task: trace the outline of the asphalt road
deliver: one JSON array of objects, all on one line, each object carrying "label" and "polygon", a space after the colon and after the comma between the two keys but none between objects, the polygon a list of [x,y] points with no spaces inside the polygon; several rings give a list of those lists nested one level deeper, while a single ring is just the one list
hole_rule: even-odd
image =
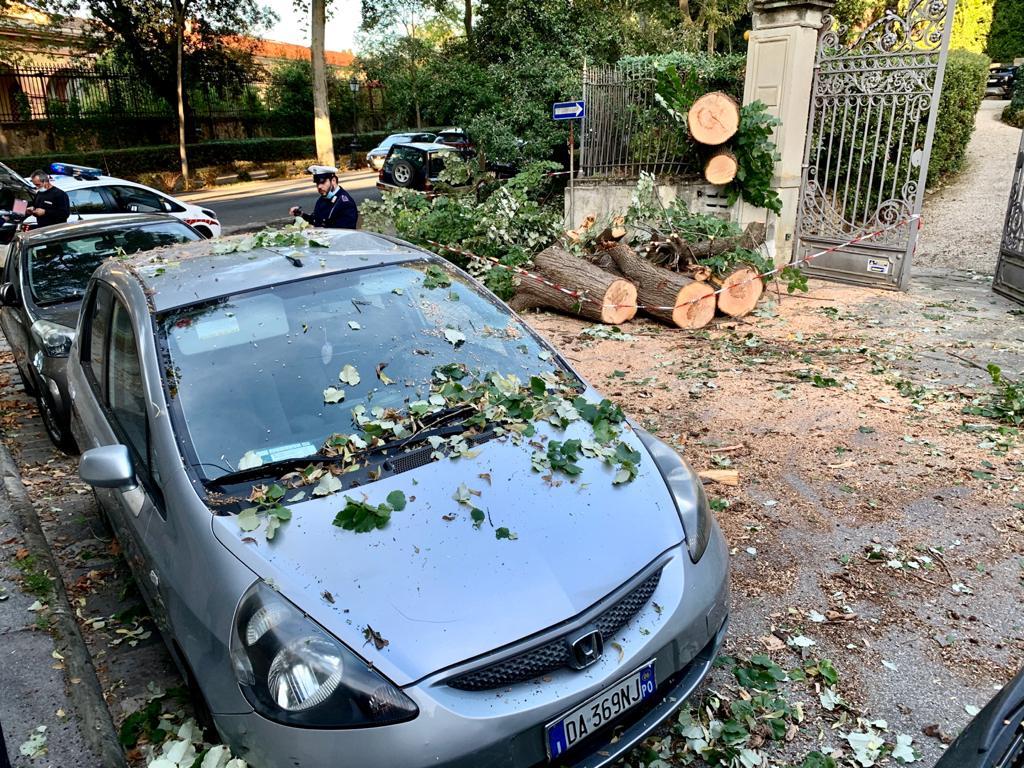
[{"label": "asphalt road", "polygon": [[[216,212],[227,234],[234,229],[263,223],[288,216],[288,208],[298,204],[308,211],[312,209],[317,194],[309,175],[299,178],[279,179],[238,183],[212,189],[178,195],[180,199],[210,208]],[[377,173],[362,171],[338,177],[342,186],[359,204],[367,200],[380,200],[376,187]]]}]

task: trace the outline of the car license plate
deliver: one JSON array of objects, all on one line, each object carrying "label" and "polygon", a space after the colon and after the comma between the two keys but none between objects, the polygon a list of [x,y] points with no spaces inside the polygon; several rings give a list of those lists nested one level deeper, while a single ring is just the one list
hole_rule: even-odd
[{"label": "car license plate", "polygon": [[653,660],[628,676],[610,686],[556,721],[546,726],[546,742],[548,758],[553,759],[562,755],[583,739],[653,694],[656,688],[655,664]]}]

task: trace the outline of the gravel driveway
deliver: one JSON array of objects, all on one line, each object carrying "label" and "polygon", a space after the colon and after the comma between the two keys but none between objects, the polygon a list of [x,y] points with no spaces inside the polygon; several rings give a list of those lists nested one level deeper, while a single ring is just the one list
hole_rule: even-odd
[{"label": "gravel driveway", "polygon": [[923,208],[924,224],[914,264],[919,267],[967,269],[986,274],[994,274],[1015,159],[1021,136],[1021,131],[1000,121],[999,117],[1007,101],[985,100],[976,117],[976,128],[968,148],[966,168],[954,181],[927,195]]}]

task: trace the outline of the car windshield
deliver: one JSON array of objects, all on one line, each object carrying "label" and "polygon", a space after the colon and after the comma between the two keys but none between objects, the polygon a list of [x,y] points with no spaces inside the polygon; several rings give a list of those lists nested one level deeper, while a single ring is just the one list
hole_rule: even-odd
[{"label": "car windshield", "polygon": [[418,168],[423,167],[426,152],[417,148],[405,145],[399,145],[392,149],[391,155],[388,159],[392,162],[397,159],[403,159],[408,161]]},{"label": "car windshield", "polygon": [[331,434],[356,432],[352,410],[359,405],[372,414],[376,408],[406,410],[409,403],[428,399],[435,371],[454,363],[471,372],[513,374],[526,383],[530,376],[561,370],[520,320],[458,275],[421,261],[315,277],[229,296],[207,303],[170,312],[158,317],[160,339],[171,362],[168,387],[179,407],[199,477],[208,482],[247,466],[314,455]]},{"label": "car windshield", "polygon": [[202,239],[199,235],[188,226],[174,219],[143,225],[127,225],[121,229],[88,234],[40,244],[29,248],[26,259],[26,274],[31,295],[35,304],[44,305],[79,299],[91,275],[105,259],[174,244]]},{"label": "car windshield", "polygon": [[411,135],[407,134],[395,134],[384,139],[379,146],[379,148],[388,148],[397,143],[402,143],[411,141],[412,139]]}]

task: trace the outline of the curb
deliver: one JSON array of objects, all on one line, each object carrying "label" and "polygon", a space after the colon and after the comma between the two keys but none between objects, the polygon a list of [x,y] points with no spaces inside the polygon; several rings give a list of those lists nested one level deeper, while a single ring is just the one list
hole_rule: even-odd
[{"label": "curb", "polygon": [[253,222],[245,224],[222,228],[222,236],[228,236],[256,232],[267,227],[272,227],[279,228],[291,223],[295,219],[292,217],[283,217],[261,222]]},{"label": "curb", "polygon": [[89,652],[74,616],[57,563],[43,532],[34,507],[29,498],[19,472],[5,443],[0,439],[0,477],[14,513],[20,521],[25,545],[42,560],[46,570],[56,577],[53,581],[54,595],[50,605],[50,615],[54,621],[55,630],[54,645],[63,656],[68,679],[77,678],[81,683],[68,685],[68,695],[81,719],[83,736],[101,757],[106,768],[126,768],[127,764]]}]

